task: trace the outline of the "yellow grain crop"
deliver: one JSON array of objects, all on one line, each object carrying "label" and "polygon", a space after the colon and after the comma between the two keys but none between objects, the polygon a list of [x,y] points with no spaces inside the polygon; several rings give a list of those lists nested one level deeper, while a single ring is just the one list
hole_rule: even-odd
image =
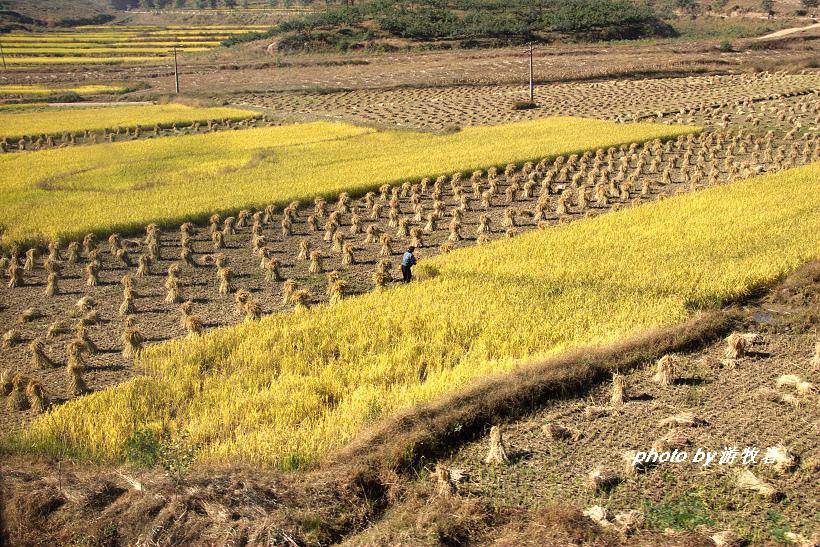
[{"label": "yellow grain crop", "polygon": [[[398,131],[380,131],[338,123],[314,123],[152,139],[0,155],[0,224],[6,228],[0,245],[51,237],[76,238],[90,231],[100,233],[141,231],[148,222],[172,224],[248,207],[260,207],[346,191],[361,192],[384,183],[543,158],[634,141],[642,141],[694,131],[692,127],[649,124],[618,124],[599,120],[571,118],[551,118],[491,127],[471,127],[455,134],[437,135]],[[143,113],[124,119],[149,125]],[[45,116],[47,123],[58,124],[71,111],[59,117]],[[93,111],[83,121],[72,124],[76,129],[93,120]],[[0,129],[0,133],[23,130],[13,124]],[[100,115],[116,116],[119,108],[100,111]],[[45,120],[39,131],[26,127],[25,132],[48,132]],[[12,115],[0,114],[0,121]],[[21,119],[26,113],[13,113]]]},{"label": "yellow grain crop", "polygon": [[117,94],[126,92],[130,88],[126,85],[108,84],[97,84],[73,86],[52,86],[33,84],[28,85],[0,85],[0,95],[41,96],[45,96],[66,93],[72,93],[82,96],[88,96],[102,94]]},{"label": "yellow grain crop", "polygon": [[[65,132],[100,131],[104,129],[133,128],[140,124],[143,128],[151,128],[156,124],[169,126],[174,123],[187,123],[198,121],[229,119],[236,120],[258,115],[248,110],[233,108],[213,107],[193,107],[173,103],[160,105],[134,105],[91,107],[70,107],[59,110],[50,109],[38,112],[12,112],[0,113],[0,138],[18,139],[22,136],[37,135],[47,135],[58,136]],[[29,158],[34,162],[49,161],[48,155]],[[74,149],[71,154],[82,154],[82,150]]]},{"label": "yellow grain crop", "polygon": [[189,439],[200,461],[236,464],[242,462],[291,468],[306,466],[342,445],[380,417],[462,387],[479,377],[515,368],[522,363],[586,344],[611,342],[647,328],[682,321],[700,307],[737,297],[772,281],[807,260],[820,257],[820,163],[726,185],[503,240],[422,261],[419,266],[439,273],[430,279],[298,313],[283,312],[235,327],[216,330],[199,338],[174,341],[148,348],[142,363],[155,373],[68,403],[35,421],[28,431],[6,441],[20,450],[107,460],[123,459],[125,446],[136,430],[159,431]]}]

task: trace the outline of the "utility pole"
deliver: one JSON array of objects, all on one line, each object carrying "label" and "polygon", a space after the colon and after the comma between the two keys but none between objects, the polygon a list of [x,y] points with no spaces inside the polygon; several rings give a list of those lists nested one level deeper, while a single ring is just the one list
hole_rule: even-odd
[{"label": "utility pole", "polygon": [[533,53],[534,47],[532,43],[529,46],[529,102],[532,103],[534,102],[534,90],[533,67]]},{"label": "utility pole", "polygon": [[177,57],[177,53],[176,46],[173,47],[174,66],[175,88],[175,93],[178,94],[180,93],[179,75],[178,68]]},{"label": "utility pole", "polygon": [[7,68],[6,63],[5,56],[2,44],[2,41],[0,41],[0,57],[2,57],[2,63],[4,71]]}]

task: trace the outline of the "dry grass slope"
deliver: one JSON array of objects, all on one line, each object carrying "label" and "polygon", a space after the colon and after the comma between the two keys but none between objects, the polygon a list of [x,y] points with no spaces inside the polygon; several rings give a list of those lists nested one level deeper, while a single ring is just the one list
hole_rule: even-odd
[{"label": "dry grass slope", "polygon": [[299,313],[274,314],[262,320],[147,349],[143,361],[150,375],[66,404],[38,420],[25,434],[7,441],[21,450],[111,460],[123,459],[123,447],[137,429],[154,430],[192,444],[200,462],[245,462],[291,468],[309,465],[343,444],[378,418],[449,392],[484,376],[513,369],[525,362],[586,345],[612,342],[649,328],[677,323],[692,315],[693,310],[741,297],[820,255],[815,236],[820,230],[820,192],[816,192],[820,163],[707,190],[438,257],[422,267],[433,278],[387,292],[379,292]]}]

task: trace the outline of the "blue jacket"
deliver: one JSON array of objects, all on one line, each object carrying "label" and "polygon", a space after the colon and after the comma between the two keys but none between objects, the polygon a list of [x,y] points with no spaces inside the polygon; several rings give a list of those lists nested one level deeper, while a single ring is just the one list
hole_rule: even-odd
[{"label": "blue jacket", "polygon": [[409,252],[405,252],[403,256],[401,265],[406,267],[407,266],[411,267],[415,265],[416,263],[416,259],[414,255],[410,252],[408,251]]}]

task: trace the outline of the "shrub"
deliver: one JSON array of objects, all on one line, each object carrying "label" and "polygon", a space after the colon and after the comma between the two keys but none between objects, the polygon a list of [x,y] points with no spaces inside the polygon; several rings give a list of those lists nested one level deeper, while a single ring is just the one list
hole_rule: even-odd
[{"label": "shrub", "polygon": [[674,30],[660,22],[648,6],[635,4],[624,0],[569,0],[556,4],[541,17],[542,30],[549,30],[558,32],[582,34],[590,38],[609,39],[632,39],[647,35],[673,35]]},{"label": "shrub", "polygon": [[530,101],[516,101],[511,108],[514,110],[526,110],[533,109],[538,107],[537,103]]},{"label": "shrub", "polygon": [[[361,37],[358,42],[344,39],[345,34],[353,35],[372,32],[374,28],[381,34],[415,40],[460,40],[460,47],[475,47],[483,41],[488,45],[496,46],[536,39],[551,31],[588,34],[595,38],[635,38],[648,35],[674,35],[673,29],[659,20],[651,8],[624,0],[571,0],[567,3],[552,3],[536,7],[525,1],[463,0],[453,5],[431,0],[418,2],[377,0],[353,6],[331,7],[325,11],[287,20],[266,32],[233,37],[223,43],[227,45],[249,40],[280,36],[279,49],[313,49],[324,45],[336,49],[362,47]],[[452,47],[449,42],[423,44],[425,49],[439,49]]]},{"label": "shrub", "polygon": [[134,465],[147,468],[154,467],[158,462],[160,457],[161,447],[159,436],[156,431],[146,428],[142,428],[134,431],[125,441],[123,451],[123,456],[126,461]]}]

